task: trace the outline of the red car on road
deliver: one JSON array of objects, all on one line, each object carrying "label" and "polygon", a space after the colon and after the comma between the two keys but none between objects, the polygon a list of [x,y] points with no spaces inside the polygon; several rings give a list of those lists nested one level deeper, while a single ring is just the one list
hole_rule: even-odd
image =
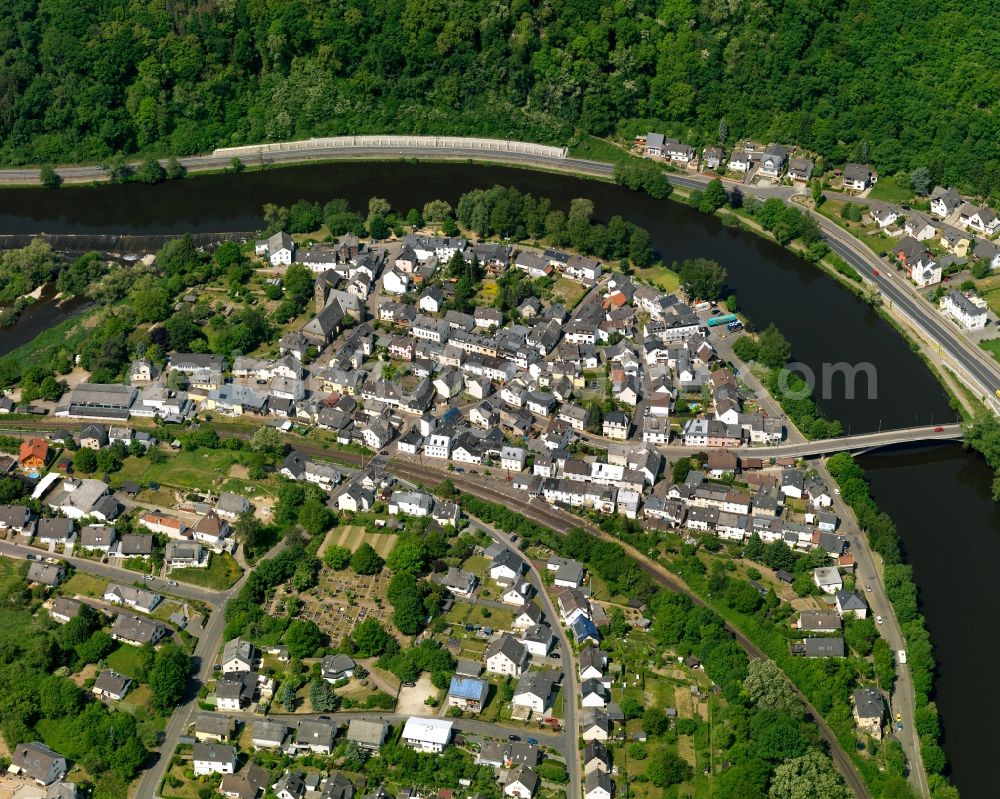
[{"label": "red car on road", "polygon": [[876,269],[874,270],[873,271],[873,276],[876,277],[880,276],[880,274],[878,270]]},{"label": "red car on road", "polygon": [[933,432],[937,433],[944,432],[944,428],[939,426],[934,428]]}]

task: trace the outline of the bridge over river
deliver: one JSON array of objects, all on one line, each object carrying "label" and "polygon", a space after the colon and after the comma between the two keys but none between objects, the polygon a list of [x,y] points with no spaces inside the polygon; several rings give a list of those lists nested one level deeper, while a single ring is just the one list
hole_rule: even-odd
[{"label": "bridge over river", "polygon": [[[751,447],[741,447],[733,450],[750,457],[774,458],[783,457],[810,458],[845,451],[863,453],[891,446],[911,443],[960,441],[963,437],[960,424],[946,424],[944,425],[906,428],[796,443],[785,443],[771,446]],[[658,446],[665,455],[683,455],[706,451],[706,446],[691,446],[680,444]]]}]

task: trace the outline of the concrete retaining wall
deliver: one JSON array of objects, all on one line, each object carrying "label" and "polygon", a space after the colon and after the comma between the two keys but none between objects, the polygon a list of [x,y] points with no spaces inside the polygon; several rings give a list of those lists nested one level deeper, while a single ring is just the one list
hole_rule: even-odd
[{"label": "concrete retaining wall", "polygon": [[293,152],[298,150],[370,148],[411,149],[426,150],[443,149],[480,150],[486,152],[506,152],[553,159],[565,159],[568,149],[526,142],[497,139],[454,137],[379,135],[316,138],[306,140],[220,148],[213,151],[213,155],[219,157],[247,157],[270,153]]}]

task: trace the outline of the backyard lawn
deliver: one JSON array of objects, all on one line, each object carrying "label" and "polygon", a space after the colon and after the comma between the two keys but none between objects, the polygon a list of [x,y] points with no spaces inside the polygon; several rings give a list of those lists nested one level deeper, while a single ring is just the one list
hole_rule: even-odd
[{"label": "backyard lawn", "polygon": [[227,553],[212,553],[208,568],[175,568],[170,571],[170,576],[176,580],[198,586],[220,590],[228,589],[238,580],[243,572],[233,557]]},{"label": "backyard lawn", "polygon": [[98,598],[103,596],[110,580],[78,571],[61,585],[61,593],[70,597],[77,595]]},{"label": "backyard lawn", "polygon": [[587,288],[580,282],[560,275],[553,288],[553,300],[560,299],[567,309],[573,309],[587,293]]},{"label": "backyard lawn", "polygon": [[645,268],[635,268],[633,271],[634,276],[641,281],[651,284],[661,290],[669,293],[674,292],[678,289],[680,284],[678,275],[667,267],[662,265]]},{"label": "backyard lawn", "polygon": [[913,199],[914,194],[906,176],[880,176],[877,182],[869,193],[869,198],[894,203],[906,203]]},{"label": "backyard lawn", "polygon": [[125,644],[121,644],[119,648],[106,657],[107,666],[114,671],[125,675],[134,679],[140,670],[140,652],[139,648]]},{"label": "backyard lawn", "polygon": [[123,463],[123,469],[116,475],[122,480],[133,480],[144,483],[154,482],[199,490],[208,490],[210,482],[216,478],[223,479],[227,477],[230,467],[237,462],[238,453],[225,449],[210,450],[205,449],[167,454],[163,463],[153,464],[149,458],[127,458]]}]

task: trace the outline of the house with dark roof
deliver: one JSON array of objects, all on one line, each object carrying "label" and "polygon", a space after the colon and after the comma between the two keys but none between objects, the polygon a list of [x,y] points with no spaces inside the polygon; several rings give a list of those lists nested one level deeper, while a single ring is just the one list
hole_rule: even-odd
[{"label": "house with dark roof", "polygon": [[22,773],[34,780],[39,785],[49,785],[65,777],[67,770],[66,759],[61,755],[40,742],[19,743],[11,757],[10,770],[18,774]]},{"label": "house with dark roof", "polygon": [[119,701],[124,698],[131,686],[132,680],[128,677],[111,670],[105,670],[98,677],[93,685],[92,692],[99,698]]},{"label": "house with dark roof", "polygon": [[510,634],[505,634],[491,642],[484,653],[484,658],[486,665],[486,670],[491,673],[514,676],[519,676],[527,667],[529,660],[528,650]]}]

